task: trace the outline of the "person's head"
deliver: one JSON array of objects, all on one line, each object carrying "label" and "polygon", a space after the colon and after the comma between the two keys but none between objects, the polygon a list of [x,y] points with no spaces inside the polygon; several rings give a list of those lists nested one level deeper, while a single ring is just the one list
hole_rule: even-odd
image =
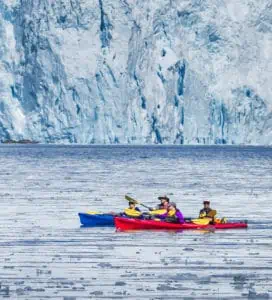
[{"label": "person's head", "polygon": [[167,208],[169,204],[170,199],[165,195],[163,196],[161,196],[157,198],[161,201],[161,205],[163,205],[163,207]]},{"label": "person's head", "polygon": [[130,201],[129,204],[129,208],[131,209],[135,209],[136,206],[135,203]]},{"label": "person's head", "polygon": [[176,203],[172,202],[170,202],[168,206],[168,210],[176,210]]},{"label": "person's head", "polygon": [[204,208],[209,208],[210,206],[210,201],[206,200],[204,201],[203,202]]}]

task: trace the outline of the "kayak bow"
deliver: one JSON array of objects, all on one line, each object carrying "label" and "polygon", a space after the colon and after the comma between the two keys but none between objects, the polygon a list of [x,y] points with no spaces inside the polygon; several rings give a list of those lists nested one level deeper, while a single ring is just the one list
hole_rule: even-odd
[{"label": "kayak bow", "polygon": [[210,229],[230,229],[247,228],[247,223],[240,222],[238,223],[212,224],[204,225],[189,223],[180,224],[164,222],[165,221],[144,220],[128,218],[116,217],[114,219],[115,226],[117,230],[125,231],[126,230],[175,230]]},{"label": "kayak bow", "polygon": [[102,226],[114,226],[114,216],[111,214],[96,214],[82,213],[78,213],[80,220],[81,224],[85,226],[95,227]]}]

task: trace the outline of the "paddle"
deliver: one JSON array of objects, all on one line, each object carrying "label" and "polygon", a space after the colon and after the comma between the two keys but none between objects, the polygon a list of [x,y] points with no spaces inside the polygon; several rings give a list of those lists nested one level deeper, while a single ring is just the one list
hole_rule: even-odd
[{"label": "paddle", "polygon": [[202,218],[204,219],[194,219],[190,221],[193,223],[199,225],[208,225],[209,224],[211,220],[210,219],[206,219]]},{"label": "paddle", "polygon": [[217,213],[217,211],[215,210],[211,210],[207,215],[207,217],[212,218],[214,218]]},{"label": "paddle", "polygon": [[140,202],[135,199],[134,199],[131,197],[127,195],[125,195],[125,199],[130,202],[133,202],[134,204],[138,204],[148,209],[149,209],[151,208],[147,206]]},{"label": "paddle", "polygon": [[195,224],[200,225],[208,225],[213,219],[217,213],[217,211],[215,210],[211,210],[207,215],[207,216],[203,218],[194,219],[191,221]]}]

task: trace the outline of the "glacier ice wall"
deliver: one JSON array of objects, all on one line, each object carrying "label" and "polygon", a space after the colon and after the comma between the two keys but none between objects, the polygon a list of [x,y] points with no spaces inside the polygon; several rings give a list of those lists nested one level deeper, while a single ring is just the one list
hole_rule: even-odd
[{"label": "glacier ice wall", "polygon": [[0,0],[0,139],[29,139],[47,143],[131,143],[136,144],[153,143],[176,144],[272,144],[272,5],[270,0],[159,0],[155,1],[127,0]]}]

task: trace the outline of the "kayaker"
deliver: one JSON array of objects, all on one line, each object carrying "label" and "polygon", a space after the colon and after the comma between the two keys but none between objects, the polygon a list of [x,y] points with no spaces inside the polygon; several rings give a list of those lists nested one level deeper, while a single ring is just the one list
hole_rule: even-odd
[{"label": "kayaker", "polygon": [[204,208],[200,210],[199,214],[199,218],[203,218],[207,216],[212,210],[210,207],[210,201],[208,200],[204,200],[206,201],[203,201]]},{"label": "kayaker", "polygon": [[170,200],[166,195],[162,196],[159,196],[158,199],[160,200],[160,204],[159,204],[154,208],[149,208],[150,211],[160,210],[164,209],[168,209],[167,208],[169,204]]},{"label": "kayaker", "polygon": [[177,209],[176,204],[177,203],[171,202],[170,202],[167,208],[167,212],[165,214],[159,215],[157,217],[166,221],[166,222],[177,223],[183,224],[185,221],[183,215],[179,209]]},{"label": "kayaker", "polygon": [[220,219],[221,218],[216,218],[217,211],[212,209],[210,206],[210,201],[206,200],[203,203],[204,207],[201,211],[200,209],[199,218],[202,219],[210,219],[210,224],[223,224],[227,223],[227,218],[224,217]]},{"label": "kayaker", "polygon": [[130,201],[129,204],[129,209],[139,211],[137,212],[141,212],[141,210],[137,207],[136,206],[135,202]]},{"label": "kayaker", "polygon": [[129,202],[129,207],[125,209],[123,213],[121,213],[121,216],[133,217],[137,218],[141,216],[142,215],[141,210],[137,207],[136,206],[135,202]]},{"label": "kayaker", "polygon": [[210,206],[210,201],[208,200],[204,200],[206,201],[203,201],[204,208],[200,210],[199,214],[199,218],[202,219],[207,218],[211,219],[212,222],[214,222],[216,214],[217,214],[217,211],[212,209]]}]

